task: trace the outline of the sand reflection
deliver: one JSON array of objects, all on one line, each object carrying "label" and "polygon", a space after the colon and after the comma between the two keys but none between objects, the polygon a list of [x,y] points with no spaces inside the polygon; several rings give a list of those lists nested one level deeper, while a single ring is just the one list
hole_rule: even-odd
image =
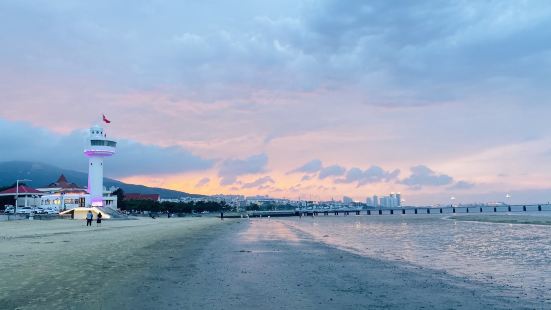
[{"label": "sand reflection", "polygon": [[484,282],[498,283],[529,296],[547,302],[551,301],[545,296],[551,292],[551,241],[550,226],[517,224],[517,225],[470,222],[459,222],[441,219],[437,216],[390,216],[372,217],[364,216],[336,217],[332,216],[326,217],[321,216],[304,220],[286,219],[281,221],[294,229],[310,235],[317,240],[341,249],[372,257],[405,262],[415,265],[448,272],[455,275],[464,276]]},{"label": "sand reflection", "polygon": [[239,237],[242,241],[252,243],[264,241],[282,241],[295,243],[300,242],[300,238],[286,225],[280,222],[275,220],[265,219],[251,219],[247,229],[243,232],[239,234]]}]

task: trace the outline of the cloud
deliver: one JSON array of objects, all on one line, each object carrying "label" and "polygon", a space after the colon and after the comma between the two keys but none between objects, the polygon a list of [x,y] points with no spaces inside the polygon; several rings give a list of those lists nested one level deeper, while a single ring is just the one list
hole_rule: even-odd
[{"label": "cloud", "polygon": [[112,169],[113,174],[119,176],[128,176],[140,174],[170,174],[203,170],[207,170],[213,166],[213,161],[199,157],[186,150],[179,146],[163,147],[152,145],[146,145],[136,142],[128,140],[119,140],[117,147],[117,152],[112,161],[107,163],[109,169]]},{"label": "cloud", "polygon": [[442,186],[451,184],[454,181],[452,177],[444,174],[438,174],[426,166],[422,165],[418,165],[410,168],[411,172],[411,175],[403,180],[401,183],[409,186],[412,188],[419,189],[424,186]]},{"label": "cloud", "polygon": [[260,173],[266,171],[266,166],[268,162],[268,158],[266,154],[257,154],[244,159],[229,159],[222,162],[219,169],[219,176],[221,177],[220,184],[224,186],[227,185],[233,184],[237,181],[237,177],[243,175]]},{"label": "cloud", "polygon": [[465,190],[470,189],[475,187],[475,185],[476,184],[465,181],[459,181],[454,184],[451,186],[447,188],[450,190]]},{"label": "cloud", "polygon": [[314,175],[304,175],[301,179],[301,181],[307,181],[312,179],[316,176]]},{"label": "cloud", "polygon": [[318,190],[325,191],[335,191],[336,189],[336,187],[335,186],[329,187],[323,185],[319,185],[317,188]]},{"label": "cloud", "polygon": [[[318,59],[331,55],[331,62],[325,67],[340,77],[346,73],[358,85],[364,86],[372,99],[377,98],[387,104],[406,105],[413,102],[439,102],[469,95],[459,91],[492,81],[505,86],[519,76],[540,86],[546,81],[538,81],[537,77],[549,72],[549,68],[534,68],[539,73],[535,74],[530,64],[548,63],[549,59],[546,52],[551,46],[551,34],[542,30],[551,27],[551,9],[543,3],[531,2],[480,2],[471,6],[461,2],[442,2],[438,3],[410,2],[397,6],[385,0],[364,2],[330,0],[313,2],[301,20],[300,35],[288,36],[298,50],[314,55]],[[390,97],[384,94],[390,87],[396,91]],[[523,83],[522,88],[528,90],[531,86]],[[449,91],[433,91],[444,88]]]},{"label": "cloud", "polygon": [[196,188],[205,186],[206,185],[210,182],[210,178],[206,177],[203,178],[197,182],[195,186]]},{"label": "cloud", "polygon": [[[323,166],[319,160],[300,167],[303,158],[328,158],[349,168],[358,160],[407,167],[415,163],[435,162],[486,182],[475,186],[477,191],[504,183],[510,188],[550,185],[551,180],[541,174],[550,162],[523,149],[512,160],[510,151],[469,161],[466,154],[484,154],[488,148],[515,144],[530,136],[547,146],[551,131],[545,123],[531,121],[551,112],[547,98],[551,98],[551,7],[544,1],[443,1],[439,2],[405,1],[397,5],[391,1],[293,0],[265,1],[245,0],[239,8],[230,1],[138,1],[134,3],[101,1],[0,1],[2,48],[0,52],[0,118],[26,121],[75,137],[61,141],[60,135],[44,134],[39,142],[16,134],[11,141],[3,127],[1,158],[38,158],[72,169],[86,168],[86,159],[81,156],[80,147],[72,148],[80,139],[81,132],[69,133],[103,111],[113,118],[113,130],[132,141],[120,141],[119,154],[105,161],[107,176],[126,176],[133,174],[173,173],[207,169],[217,164],[207,158],[242,158],[262,152],[277,160],[272,167],[277,176],[297,167],[314,172],[296,172],[295,178],[317,178]],[[363,191],[344,184],[369,184],[394,171],[369,171],[358,165],[333,179],[355,197]],[[238,172],[225,171],[221,181],[231,183],[240,178]],[[512,121],[532,124],[528,126],[510,126]],[[421,199],[433,199],[436,188]],[[497,173],[509,174],[507,180],[496,178]],[[443,192],[457,180],[437,189]],[[406,178],[409,183],[425,183]]]},{"label": "cloud", "polygon": [[364,171],[359,168],[352,168],[347,172],[345,177],[341,179],[337,179],[335,183],[357,183],[357,187],[370,183],[387,182],[393,180],[397,178],[400,172],[401,171],[397,169],[393,171],[386,171],[378,166],[372,166]]},{"label": "cloud", "polygon": [[343,175],[344,174],[346,170],[344,167],[337,165],[334,165],[323,168],[319,173],[318,179],[324,179],[328,177],[339,176]]},{"label": "cloud", "polygon": [[[432,90],[454,86],[464,89],[498,77],[513,78],[518,76],[541,85],[547,81],[538,81],[538,77],[550,72],[547,66],[532,66],[547,63],[551,34],[544,30],[550,27],[551,10],[544,2],[525,1],[463,3],[459,2],[442,2],[436,3],[413,2],[396,5],[383,0],[365,2],[332,0],[312,1],[288,1],[258,4],[248,1],[246,9],[238,9],[223,1],[184,3],[177,1],[108,5],[98,0],[70,5],[47,2],[26,2],[24,6],[10,1],[0,3],[5,28],[0,34],[8,48],[0,51],[1,58],[8,64],[24,64],[42,71],[94,77],[125,86],[148,88],[166,85],[174,92],[197,95],[205,100],[246,93],[250,89],[238,89],[238,85],[252,85],[254,89],[274,91],[289,90],[310,90],[326,86],[339,87],[353,86],[371,99],[383,99],[386,104],[403,105],[416,101],[434,101],[461,95],[460,90],[436,93]],[[186,20],[185,28],[174,21]],[[380,100],[367,100],[380,105]]]},{"label": "cloud", "polygon": [[318,159],[314,159],[297,168],[287,173],[289,174],[296,173],[315,173],[319,171],[323,168],[322,165],[322,161]]},{"label": "cloud", "polygon": [[261,188],[259,187],[265,188],[266,185],[271,184],[275,184],[275,182],[271,177],[267,176],[264,177],[260,178],[259,178],[252,182],[248,183],[244,183],[242,186],[243,189],[252,188]]},{"label": "cloud", "polygon": [[[10,146],[2,149],[0,153],[0,161],[8,161],[13,160],[42,162],[68,169],[80,171],[87,171],[87,158],[82,154],[86,145],[87,131],[74,131],[67,135],[59,134],[21,122],[12,122],[0,119],[0,141]],[[105,175],[111,177],[121,177],[150,174],[161,174],[178,173],[205,170],[213,167],[213,162],[195,155],[183,148],[174,146],[168,147],[162,147],[154,145],[148,145],[129,140],[113,137],[117,142],[116,154],[105,160]]]}]

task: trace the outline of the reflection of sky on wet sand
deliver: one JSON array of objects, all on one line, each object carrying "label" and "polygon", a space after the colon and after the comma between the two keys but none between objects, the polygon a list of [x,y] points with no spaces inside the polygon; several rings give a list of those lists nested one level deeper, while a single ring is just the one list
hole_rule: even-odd
[{"label": "reflection of sky on wet sand", "polygon": [[445,271],[455,275],[464,276],[480,281],[504,285],[517,292],[551,305],[551,226],[498,224],[444,220],[436,216],[382,216],[378,217],[358,216],[319,216],[314,218],[296,219],[285,219],[280,222],[311,235],[318,240],[345,250],[372,257],[410,263],[418,266]]},{"label": "reflection of sky on wet sand", "polygon": [[271,220],[267,219],[262,219],[260,220],[250,220],[249,224],[247,229],[239,234],[240,240],[250,243],[254,243],[264,241],[275,241],[298,242],[300,241],[300,238],[286,225],[278,221]]}]

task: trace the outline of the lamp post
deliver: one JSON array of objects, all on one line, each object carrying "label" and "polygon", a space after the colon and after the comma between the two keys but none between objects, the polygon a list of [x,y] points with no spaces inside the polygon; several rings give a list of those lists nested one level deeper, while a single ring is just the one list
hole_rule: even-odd
[{"label": "lamp post", "polygon": [[65,192],[61,192],[61,197],[60,208],[62,211],[66,211],[65,202]]},{"label": "lamp post", "polygon": [[17,213],[17,202],[19,191],[19,182],[30,182],[33,180],[25,179],[17,179],[16,182],[16,194],[15,198],[14,213],[14,217]]}]

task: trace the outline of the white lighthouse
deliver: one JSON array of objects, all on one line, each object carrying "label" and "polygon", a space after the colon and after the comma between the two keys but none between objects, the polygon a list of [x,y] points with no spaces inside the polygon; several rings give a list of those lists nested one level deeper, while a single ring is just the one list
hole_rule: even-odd
[{"label": "white lighthouse", "polygon": [[107,139],[103,128],[95,124],[90,130],[86,148],[83,153],[89,158],[88,191],[90,195],[90,202],[92,207],[103,207],[103,159],[112,155],[115,154],[116,146],[116,142],[112,140]]}]

